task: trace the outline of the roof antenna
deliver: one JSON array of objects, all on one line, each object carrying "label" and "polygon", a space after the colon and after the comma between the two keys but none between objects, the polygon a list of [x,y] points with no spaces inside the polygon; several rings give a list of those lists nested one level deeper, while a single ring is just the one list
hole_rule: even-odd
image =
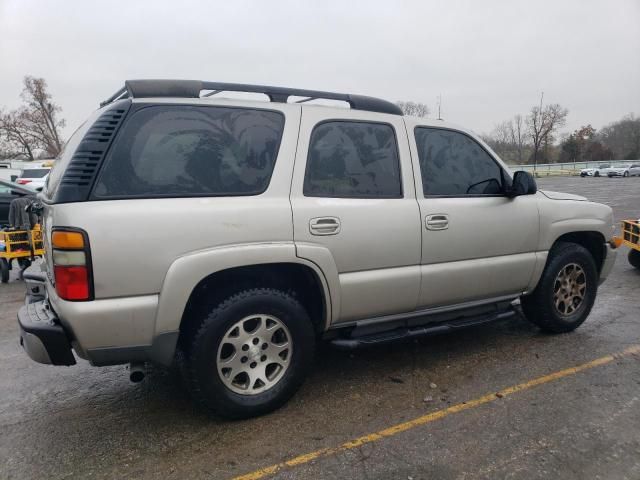
[{"label": "roof antenna", "polygon": [[443,120],[441,117],[441,105],[442,101],[441,94],[439,94],[437,98],[438,106],[438,117],[437,119],[441,121]]}]

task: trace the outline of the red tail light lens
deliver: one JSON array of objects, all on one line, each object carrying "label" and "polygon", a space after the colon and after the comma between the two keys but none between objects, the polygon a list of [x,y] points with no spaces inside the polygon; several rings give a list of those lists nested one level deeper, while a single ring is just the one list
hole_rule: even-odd
[{"label": "red tail light lens", "polygon": [[88,271],[86,266],[54,266],[55,278],[55,287],[58,294],[63,300],[88,300],[90,292]]},{"label": "red tail light lens", "polygon": [[20,184],[24,185],[29,183],[32,181],[30,180],[21,179],[17,180],[17,183]]},{"label": "red tail light lens", "polygon": [[92,276],[88,238],[87,233],[79,229],[53,229],[51,236],[51,243],[52,251],[48,252],[52,258],[56,292],[61,299],[72,301],[84,301],[93,299],[92,284]]}]

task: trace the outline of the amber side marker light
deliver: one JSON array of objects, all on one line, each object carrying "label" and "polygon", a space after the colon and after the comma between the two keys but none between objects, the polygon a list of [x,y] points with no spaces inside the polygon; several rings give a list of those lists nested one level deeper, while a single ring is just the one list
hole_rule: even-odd
[{"label": "amber side marker light", "polygon": [[92,274],[90,270],[89,255],[89,247],[86,233],[80,231],[59,229],[52,232],[51,240],[55,282],[56,291],[61,299],[72,301],[82,301],[91,299]]},{"label": "amber side marker light", "polygon": [[623,241],[624,240],[620,237],[615,236],[609,241],[610,245],[614,248],[618,248],[622,245]]}]

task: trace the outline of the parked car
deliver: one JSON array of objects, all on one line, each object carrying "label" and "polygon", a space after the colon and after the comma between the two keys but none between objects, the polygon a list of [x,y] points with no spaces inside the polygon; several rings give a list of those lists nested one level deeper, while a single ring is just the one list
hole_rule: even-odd
[{"label": "parked car", "polygon": [[[511,317],[518,298],[526,317],[546,332],[571,332],[585,321],[595,301],[598,285],[606,279],[615,260],[612,208],[575,195],[538,190],[534,178],[524,170],[513,173],[479,137],[464,128],[439,121],[404,116],[395,104],[371,97],[275,87],[178,80],[133,80],[104,103],[70,139],[42,194],[46,251],[45,274],[28,284],[27,304],[18,313],[22,346],[34,361],[67,366],[77,362],[72,352],[96,366],[130,363],[130,378],[136,382],[144,376],[143,362],[179,366],[195,399],[221,416],[235,418],[259,415],[277,408],[295,393],[312,366],[318,338],[345,349],[424,335]],[[216,98],[217,91],[262,92],[271,102]],[[315,106],[310,102],[288,103],[289,98],[342,100],[351,108]]]},{"label": "parked car", "polygon": [[6,227],[9,223],[8,219],[9,215],[9,208],[11,201],[19,197],[38,195],[36,191],[26,186],[17,184],[0,179],[0,227]]},{"label": "parked car", "polygon": [[610,164],[601,164],[597,167],[589,168],[582,169],[580,173],[581,177],[591,176],[598,177],[606,175],[606,170],[610,168]]},{"label": "parked car", "polygon": [[29,185],[33,190],[40,191],[44,186],[51,169],[50,167],[44,167],[42,168],[27,168],[23,170],[21,174],[15,182],[22,185]]},{"label": "parked car", "polygon": [[619,165],[610,167],[607,171],[607,176],[610,177],[618,176],[625,177],[636,176],[640,176],[640,164],[626,164],[624,165]]}]

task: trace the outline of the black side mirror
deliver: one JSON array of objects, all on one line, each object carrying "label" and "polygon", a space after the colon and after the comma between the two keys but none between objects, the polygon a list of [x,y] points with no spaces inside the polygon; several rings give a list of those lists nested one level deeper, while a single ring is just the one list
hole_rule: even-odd
[{"label": "black side mirror", "polygon": [[535,180],[531,173],[524,171],[516,171],[513,177],[512,185],[507,191],[507,195],[510,197],[515,197],[517,196],[535,194],[537,191],[537,185]]},{"label": "black side mirror", "polygon": [[11,182],[15,183],[16,179],[17,181],[18,175],[12,175],[10,176]]}]

